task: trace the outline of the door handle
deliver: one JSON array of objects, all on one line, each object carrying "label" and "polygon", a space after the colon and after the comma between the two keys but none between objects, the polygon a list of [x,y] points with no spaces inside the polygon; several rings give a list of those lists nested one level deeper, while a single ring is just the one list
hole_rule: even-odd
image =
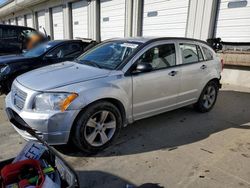
[{"label": "door handle", "polygon": [[207,68],[207,66],[205,65],[203,65],[199,68],[203,70]]},{"label": "door handle", "polygon": [[172,71],[167,74],[170,76],[174,76],[179,72],[177,71]]}]

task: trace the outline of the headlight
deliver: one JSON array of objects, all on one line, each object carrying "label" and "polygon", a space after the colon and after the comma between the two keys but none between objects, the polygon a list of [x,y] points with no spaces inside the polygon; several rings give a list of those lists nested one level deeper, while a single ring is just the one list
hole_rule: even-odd
[{"label": "headlight", "polygon": [[62,112],[65,111],[72,102],[74,99],[78,97],[78,94],[74,93],[44,93],[37,95],[34,102],[34,110],[39,111],[57,111],[61,110]]},{"label": "headlight", "polygon": [[0,74],[8,74],[10,72],[10,68],[7,64],[6,66],[0,68]]}]

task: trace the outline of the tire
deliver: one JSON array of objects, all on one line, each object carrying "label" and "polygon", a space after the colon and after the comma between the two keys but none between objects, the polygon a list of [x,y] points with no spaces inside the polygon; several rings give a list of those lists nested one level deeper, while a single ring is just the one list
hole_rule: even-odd
[{"label": "tire", "polygon": [[73,135],[72,141],[81,151],[92,154],[96,153],[111,145],[113,141],[117,138],[120,132],[123,123],[121,114],[119,110],[116,106],[109,102],[104,101],[100,101],[91,105],[81,112],[78,117],[74,125],[73,130]]},{"label": "tire", "polygon": [[204,88],[199,98],[198,102],[194,104],[194,108],[198,111],[202,113],[209,112],[213,107],[217,99],[217,98],[219,87],[216,81],[210,81]]}]

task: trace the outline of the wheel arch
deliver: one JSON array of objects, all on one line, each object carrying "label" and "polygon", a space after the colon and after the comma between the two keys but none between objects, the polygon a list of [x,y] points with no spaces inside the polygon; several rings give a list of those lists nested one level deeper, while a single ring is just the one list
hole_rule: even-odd
[{"label": "wheel arch", "polygon": [[216,83],[219,89],[220,87],[220,79],[216,78],[212,78],[214,79],[209,80],[204,87],[210,82],[212,82],[212,81]]},{"label": "wheel arch", "polygon": [[104,101],[107,102],[109,102],[117,107],[120,112],[121,113],[123,126],[127,124],[126,115],[126,111],[124,106],[121,101],[117,100],[119,99],[112,98],[106,97],[108,98],[102,98],[92,102],[88,104],[80,110],[73,122],[70,132],[69,141],[71,137],[72,138],[75,128],[75,125],[78,120],[80,117],[81,113],[85,110],[90,106],[96,103]]}]

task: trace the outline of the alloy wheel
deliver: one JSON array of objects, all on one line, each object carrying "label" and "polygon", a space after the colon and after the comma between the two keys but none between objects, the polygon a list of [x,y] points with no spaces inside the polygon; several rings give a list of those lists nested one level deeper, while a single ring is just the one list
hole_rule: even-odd
[{"label": "alloy wheel", "polygon": [[208,109],[214,104],[216,97],[216,88],[214,86],[210,85],[211,86],[208,86],[204,94],[203,99],[203,106],[207,109]]},{"label": "alloy wheel", "polygon": [[87,123],[84,130],[84,136],[86,140],[91,146],[98,147],[102,146],[112,139],[116,130],[116,120],[115,116],[112,112],[105,110],[97,112],[95,114],[91,116],[87,122]]}]

